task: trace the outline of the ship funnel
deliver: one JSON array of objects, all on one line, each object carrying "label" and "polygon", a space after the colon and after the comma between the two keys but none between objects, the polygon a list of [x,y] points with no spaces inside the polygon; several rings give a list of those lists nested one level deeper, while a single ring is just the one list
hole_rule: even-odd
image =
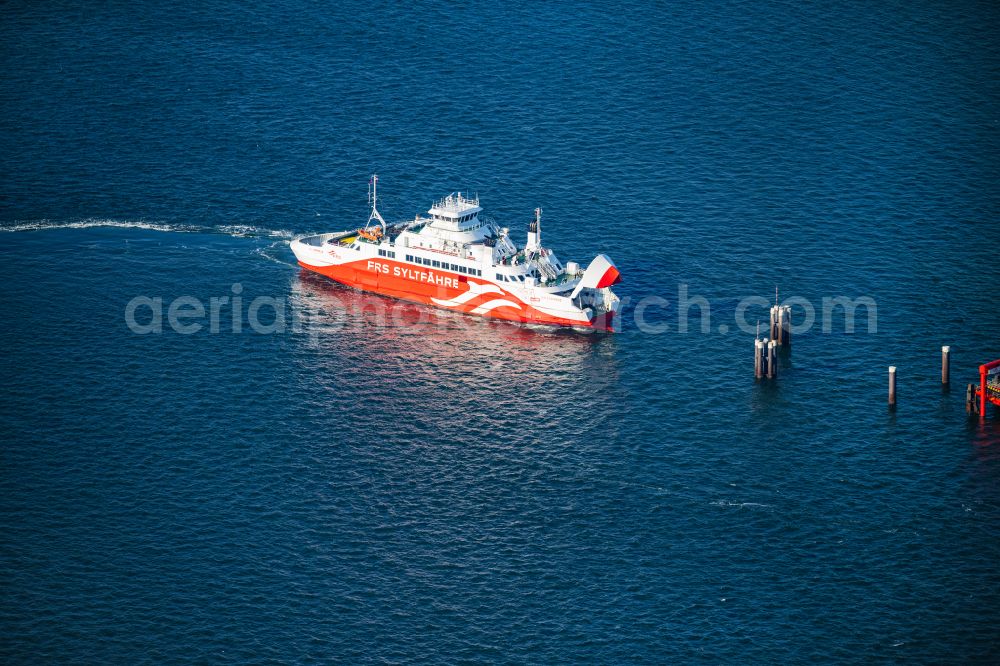
[{"label": "ship funnel", "polygon": [[541,209],[536,207],[534,220],[529,223],[525,251],[530,253],[541,249],[541,226],[540,221]]}]

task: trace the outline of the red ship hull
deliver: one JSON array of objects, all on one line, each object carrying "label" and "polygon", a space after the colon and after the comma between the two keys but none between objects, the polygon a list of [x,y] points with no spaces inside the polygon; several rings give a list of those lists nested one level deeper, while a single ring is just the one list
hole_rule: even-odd
[{"label": "red ship hull", "polygon": [[476,277],[431,269],[425,269],[384,258],[379,258],[325,266],[313,266],[299,260],[301,267],[350,287],[399,299],[463,313],[514,322],[594,330],[613,331],[616,312],[603,313],[589,320],[576,320],[557,316],[540,310],[499,285]]}]

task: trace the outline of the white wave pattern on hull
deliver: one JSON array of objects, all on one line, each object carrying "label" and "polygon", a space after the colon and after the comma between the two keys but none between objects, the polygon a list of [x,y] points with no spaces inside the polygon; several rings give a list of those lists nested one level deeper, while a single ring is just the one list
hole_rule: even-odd
[{"label": "white wave pattern on hull", "polygon": [[455,307],[465,303],[479,295],[487,293],[503,293],[501,289],[495,285],[487,283],[482,283],[470,282],[468,290],[461,294],[451,299],[445,300],[434,298],[430,298],[434,303],[440,306],[447,307]]},{"label": "white wave pattern on hull", "polygon": [[504,299],[494,299],[480,305],[475,308],[470,312],[473,314],[484,314],[502,306],[509,306],[517,309],[521,309],[520,305],[510,300]]}]

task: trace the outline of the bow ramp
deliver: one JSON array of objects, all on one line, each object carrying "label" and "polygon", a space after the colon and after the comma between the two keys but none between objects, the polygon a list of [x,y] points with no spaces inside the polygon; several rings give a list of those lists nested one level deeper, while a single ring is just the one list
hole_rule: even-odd
[{"label": "bow ramp", "polygon": [[615,265],[607,255],[601,254],[592,260],[570,297],[575,298],[584,288],[603,289],[621,282],[621,276]]}]

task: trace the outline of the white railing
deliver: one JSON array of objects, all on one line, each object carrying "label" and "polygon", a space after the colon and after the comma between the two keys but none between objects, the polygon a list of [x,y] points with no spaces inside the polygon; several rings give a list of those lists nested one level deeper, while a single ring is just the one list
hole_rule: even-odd
[{"label": "white railing", "polygon": [[472,207],[479,206],[479,200],[478,196],[473,199],[468,198],[459,193],[454,193],[434,203],[433,208],[454,212],[460,212]]}]

